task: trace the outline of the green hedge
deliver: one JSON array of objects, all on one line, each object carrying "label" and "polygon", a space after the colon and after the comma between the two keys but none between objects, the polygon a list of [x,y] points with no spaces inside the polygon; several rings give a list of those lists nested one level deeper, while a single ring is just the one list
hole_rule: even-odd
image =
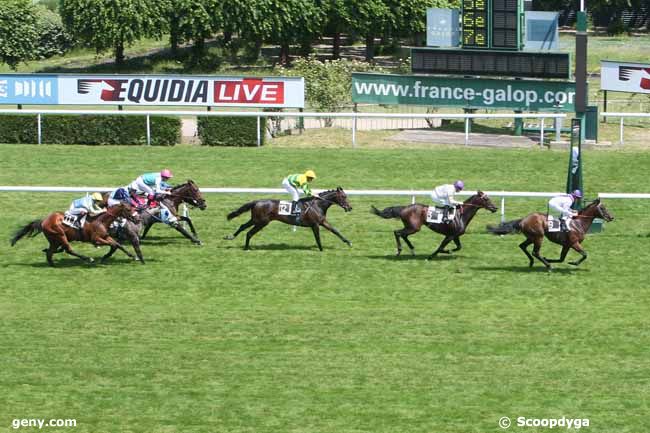
[{"label": "green hedge", "polygon": [[[42,143],[47,144],[76,144],[99,145],[135,145],[146,144],[146,118],[142,116],[98,115],[42,115]],[[37,143],[37,117],[33,115],[0,115],[0,143]],[[151,145],[173,146],[180,141],[181,129],[181,119],[174,117],[152,116],[150,124],[151,128]]]},{"label": "green hedge", "polygon": [[[218,146],[257,146],[257,117],[212,117],[202,116],[198,118],[198,135],[203,145]],[[260,122],[261,144],[263,145],[265,140],[266,122],[266,118],[260,118]]]}]

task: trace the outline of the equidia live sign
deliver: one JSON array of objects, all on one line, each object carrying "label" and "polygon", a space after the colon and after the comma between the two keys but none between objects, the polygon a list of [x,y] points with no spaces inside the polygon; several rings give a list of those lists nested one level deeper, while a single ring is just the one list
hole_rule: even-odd
[{"label": "equidia live sign", "polygon": [[300,78],[275,77],[263,78],[187,76],[79,75],[48,75],[29,74],[25,75],[0,75],[0,104],[50,104],[73,105],[172,105],[281,107],[304,108],[304,80]]}]

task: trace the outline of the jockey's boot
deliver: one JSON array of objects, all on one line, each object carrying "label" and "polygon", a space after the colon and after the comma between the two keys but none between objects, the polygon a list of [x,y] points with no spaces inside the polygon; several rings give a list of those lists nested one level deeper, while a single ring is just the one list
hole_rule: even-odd
[{"label": "jockey's boot", "polygon": [[568,227],[567,222],[565,218],[560,218],[560,224],[562,233],[563,232],[568,232],[570,231]]},{"label": "jockey's boot", "polygon": [[442,222],[446,224],[450,222],[449,215],[449,209],[451,209],[447,206],[445,206],[443,210],[443,217]]}]

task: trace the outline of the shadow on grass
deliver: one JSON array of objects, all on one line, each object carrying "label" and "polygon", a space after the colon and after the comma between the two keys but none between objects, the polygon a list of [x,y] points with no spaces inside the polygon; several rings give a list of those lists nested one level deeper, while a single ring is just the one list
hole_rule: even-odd
[{"label": "shadow on grass", "polygon": [[439,261],[446,261],[455,260],[460,258],[463,256],[449,255],[438,255],[429,261],[430,254],[420,254],[412,255],[408,253],[402,253],[401,257],[393,254],[389,255],[369,255],[365,257],[372,259],[380,259],[392,261],[401,261],[418,260],[434,262]]},{"label": "shadow on grass", "polygon": [[[57,258],[56,254],[53,259],[54,263],[54,266],[50,266],[43,255],[43,261],[28,262],[30,263],[22,262],[13,263],[9,266],[15,266],[37,268],[48,268],[52,269],[63,268],[90,268],[100,266],[100,267],[114,265],[127,265],[136,264],[142,267],[142,264],[138,261],[133,260],[127,257],[111,257],[104,262],[100,261],[102,256],[92,257],[94,261],[92,264],[75,257],[63,257]],[[146,266],[146,263],[156,262],[156,260],[144,256]]]},{"label": "shadow on grass", "polygon": [[[536,265],[531,268],[527,265],[518,266],[516,265],[511,265],[507,266],[483,266],[471,267],[472,270],[483,271],[503,271],[525,273],[549,273],[543,265]],[[583,268],[566,265],[570,267],[553,267],[551,274],[569,274],[577,272],[586,272],[587,270]]]},{"label": "shadow on grass", "polygon": [[[293,250],[318,251],[317,245],[301,245],[295,244],[277,243],[274,244],[267,244],[251,245],[251,251],[257,251],[255,250],[266,251],[289,251]],[[225,248],[227,249],[238,249],[243,250],[244,244],[243,242],[240,244],[231,244]],[[327,250],[327,247],[324,247],[324,250]]]}]

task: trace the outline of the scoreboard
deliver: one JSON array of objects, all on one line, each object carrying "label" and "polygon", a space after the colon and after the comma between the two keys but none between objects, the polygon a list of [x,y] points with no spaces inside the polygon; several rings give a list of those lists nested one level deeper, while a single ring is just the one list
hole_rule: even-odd
[{"label": "scoreboard", "polygon": [[521,46],[521,34],[522,30],[521,21],[523,14],[522,0],[462,0],[462,18],[461,27],[463,48],[480,49],[519,50]]},{"label": "scoreboard", "polygon": [[462,7],[462,24],[461,28],[462,34],[462,46],[470,48],[489,48],[488,39],[488,23],[489,19],[488,15],[487,0],[463,0]]}]

